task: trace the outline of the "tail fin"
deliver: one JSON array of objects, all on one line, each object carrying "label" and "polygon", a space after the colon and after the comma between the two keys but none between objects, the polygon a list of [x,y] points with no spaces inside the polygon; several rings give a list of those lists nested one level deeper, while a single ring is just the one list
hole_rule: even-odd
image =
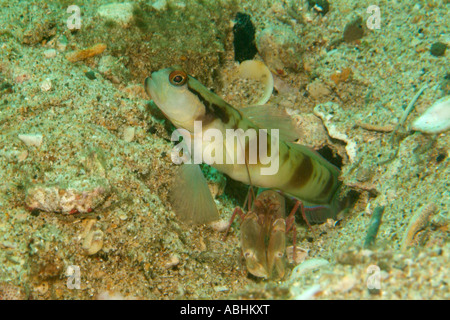
[{"label": "tail fin", "polygon": [[305,215],[308,222],[313,224],[322,223],[329,219],[336,219],[338,213],[346,208],[348,204],[348,199],[346,198],[342,199],[340,193],[340,187],[335,193],[331,202],[329,205],[316,205],[308,203],[304,203]]},{"label": "tail fin", "polygon": [[317,224],[325,222],[328,219],[335,219],[335,218],[337,214],[330,206],[319,205],[317,206],[304,206],[305,214],[307,221],[311,224]]}]

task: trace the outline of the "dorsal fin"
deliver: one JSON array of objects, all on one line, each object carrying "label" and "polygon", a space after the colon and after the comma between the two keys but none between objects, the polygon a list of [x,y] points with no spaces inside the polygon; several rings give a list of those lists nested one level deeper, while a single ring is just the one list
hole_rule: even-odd
[{"label": "dorsal fin", "polygon": [[251,106],[238,109],[244,116],[250,120],[261,129],[279,129],[280,139],[287,142],[293,142],[299,139],[300,135],[299,130],[295,125],[291,117],[287,114],[285,110],[272,105],[262,105],[258,106]]}]

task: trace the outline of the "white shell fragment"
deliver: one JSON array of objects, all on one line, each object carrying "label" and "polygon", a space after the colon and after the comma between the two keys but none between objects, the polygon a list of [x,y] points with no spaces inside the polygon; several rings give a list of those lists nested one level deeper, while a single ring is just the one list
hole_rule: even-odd
[{"label": "white shell fragment", "polygon": [[314,296],[321,291],[321,289],[320,285],[313,285],[313,286],[305,290],[300,292],[300,290],[296,287],[298,286],[293,286],[293,288],[291,288],[291,292],[293,295],[293,300],[310,300],[314,299]]},{"label": "white shell fragment", "polygon": [[20,162],[24,161],[28,156],[28,152],[29,151],[25,150],[21,152],[17,155],[17,158],[19,161]]},{"label": "white shell fragment", "polygon": [[255,105],[262,105],[266,103],[270,98],[272,94],[274,85],[274,80],[271,72],[267,66],[263,62],[255,60],[248,60],[242,62],[239,66],[239,74],[241,78],[257,80],[262,82],[265,87],[263,96],[260,99]]},{"label": "white shell fragment", "polygon": [[53,58],[57,55],[57,53],[56,49],[52,49],[54,48],[46,50],[43,53],[44,57],[48,59]]},{"label": "white shell fragment", "polygon": [[229,221],[222,219],[221,220],[217,220],[210,223],[209,226],[214,230],[217,232],[224,232],[227,230],[229,223]]},{"label": "white shell fragment", "polygon": [[98,178],[90,178],[83,180],[77,180],[71,181],[69,185],[63,187],[62,185],[34,185],[27,189],[26,194],[26,203],[29,208],[33,209],[37,209],[49,212],[60,212],[64,214],[81,213],[85,213],[90,212],[102,203],[110,193],[110,186],[108,181],[104,178],[96,177]]},{"label": "white shell fragment", "polygon": [[52,84],[51,80],[47,78],[43,81],[42,82],[40,85],[41,91],[44,92],[50,91],[52,88]]},{"label": "white shell fragment", "polygon": [[311,259],[304,262],[296,266],[293,270],[290,277],[291,280],[295,280],[302,276],[320,268],[321,268],[329,264],[330,263],[326,260],[321,258],[314,258],[316,259]]},{"label": "white shell fragment", "polygon": [[441,133],[450,129],[450,96],[447,96],[437,101],[430,107],[418,118],[414,122],[411,129],[418,131],[429,134],[434,134]]},{"label": "white shell fragment", "polygon": [[28,146],[33,146],[40,147],[43,141],[43,136],[40,134],[20,134],[19,133],[18,138],[22,141]]},{"label": "white shell fragment", "polygon": [[163,11],[167,9],[168,7],[168,5],[167,0],[158,0],[152,3],[154,4],[151,4],[151,7],[157,11]]},{"label": "white shell fragment", "polygon": [[129,2],[123,3],[113,3],[100,6],[97,12],[100,17],[104,19],[108,19],[116,22],[124,27],[128,26],[133,18],[133,4]]},{"label": "white shell fragment", "polygon": [[91,230],[87,235],[84,240],[82,245],[82,249],[83,249],[86,255],[93,255],[95,254],[102,249],[103,245],[103,243],[104,233],[100,230]]},{"label": "white shell fragment", "polygon": [[123,135],[123,139],[127,142],[132,142],[134,138],[135,134],[135,128],[129,126],[124,129]]},{"label": "white shell fragment", "polygon": [[323,104],[318,104],[314,109],[314,114],[321,119],[328,132],[329,136],[335,139],[343,141],[347,144],[345,148],[350,161],[353,162],[357,156],[358,146],[356,142],[348,137],[348,136],[345,132],[345,127],[334,121],[338,114],[343,114],[342,108],[338,105],[332,102],[328,102]]}]

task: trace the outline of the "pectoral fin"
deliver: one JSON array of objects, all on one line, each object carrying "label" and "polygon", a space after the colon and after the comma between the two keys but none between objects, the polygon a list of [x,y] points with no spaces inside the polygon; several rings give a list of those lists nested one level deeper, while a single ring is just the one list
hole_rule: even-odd
[{"label": "pectoral fin", "polygon": [[219,215],[206,180],[199,166],[200,165],[189,164],[185,164],[178,167],[177,172],[177,176],[174,180],[172,186],[170,199],[173,209],[179,218],[184,222],[196,224],[204,224],[219,219]]}]

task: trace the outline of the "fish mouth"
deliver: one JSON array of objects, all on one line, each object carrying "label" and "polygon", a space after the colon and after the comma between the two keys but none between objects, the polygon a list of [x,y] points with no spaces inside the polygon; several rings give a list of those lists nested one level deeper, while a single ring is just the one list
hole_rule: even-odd
[{"label": "fish mouth", "polygon": [[151,76],[150,76],[146,78],[144,84],[145,90],[147,94],[150,98],[152,98],[151,91],[150,93],[150,88],[153,82]]},{"label": "fish mouth", "polygon": [[[144,87],[147,94],[151,100],[155,103],[159,110],[163,113],[166,118],[168,118],[168,117],[164,111],[162,110],[158,101],[158,96],[155,90],[156,85],[154,79],[152,79],[151,75],[145,79],[144,83]],[[154,94],[152,94],[152,92],[153,90]]]}]

